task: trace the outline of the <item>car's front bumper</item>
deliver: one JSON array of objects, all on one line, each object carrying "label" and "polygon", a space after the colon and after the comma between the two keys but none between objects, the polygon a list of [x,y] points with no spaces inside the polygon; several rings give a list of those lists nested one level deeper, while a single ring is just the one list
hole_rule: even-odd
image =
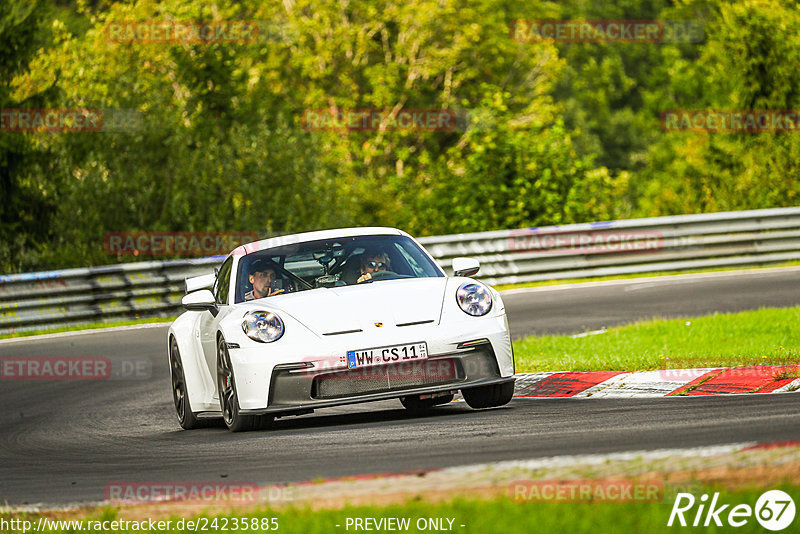
[{"label": "car's front bumper", "polygon": [[[280,359],[266,358],[258,348],[239,348],[230,350],[241,412],[251,414],[302,411],[322,407],[453,390],[505,382],[513,378],[514,370],[512,350],[505,315],[448,328],[444,337],[442,328],[434,325],[400,329],[387,329],[369,340],[362,335],[339,336],[322,346],[310,343],[299,351],[295,345],[293,353],[306,355],[301,357],[286,354]],[[426,340],[429,355],[427,360],[349,370],[345,358],[346,350],[412,342]]]},{"label": "car's front bumper", "polygon": [[515,381],[515,377],[478,380],[455,387],[451,385],[429,386],[409,389],[401,391],[387,391],[325,401],[308,402],[294,405],[290,408],[275,406],[263,409],[245,410],[240,410],[240,413],[245,415],[282,414],[291,415],[295,414],[306,413],[315,409],[344,405],[394,399],[407,396],[453,392],[464,387],[475,387],[491,385],[497,385]]},{"label": "car's front bumper", "polygon": [[268,408],[243,410],[242,414],[259,414],[303,411],[332,406],[388,399],[414,395],[449,392],[464,388],[513,382],[515,377],[502,377],[491,345],[488,340],[463,351],[438,355],[427,360],[384,365],[355,370],[327,371],[311,371],[307,369],[274,369],[270,385]]}]

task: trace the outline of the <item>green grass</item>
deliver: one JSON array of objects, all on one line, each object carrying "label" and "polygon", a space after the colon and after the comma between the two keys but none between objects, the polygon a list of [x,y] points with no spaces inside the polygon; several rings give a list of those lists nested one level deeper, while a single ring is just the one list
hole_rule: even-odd
[{"label": "green grass", "polygon": [[517,372],[584,370],[622,370],[627,371],[725,366],[800,363],[800,307],[780,309],[770,309],[674,320],[652,320],[610,329],[605,333],[581,337],[565,336],[528,337],[514,342],[514,347]]},{"label": "green grass", "polygon": [[[695,532],[765,532],[753,516],[749,517],[746,525],[733,529],[727,525],[716,529],[673,526],[670,530],[666,525],[675,499],[671,497],[661,502],[647,502],[529,501],[517,502],[507,496],[486,500],[455,500],[451,502],[431,504],[420,501],[411,501],[404,505],[346,507],[342,509],[316,511],[292,508],[278,511],[266,509],[239,515],[239,517],[277,518],[278,533],[308,534],[356,531],[352,525],[346,530],[347,518],[410,518],[410,528],[398,532],[420,532],[415,525],[419,518],[446,518],[453,520],[452,532],[483,534],[489,533],[520,534],[532,532],[552,532],[589,533],[605,532],[624,533],[661,532],[672,530]],[[718,505],[731,504],[720,516],[724,522],[733,505],[746,504],[753,508],[764,489],[721,490],[713,488],[703,488],[710,495],[719,490]],[[204,515],[202,521],[209,526],[207,532],[220,532],[229,515]],[[790,495],[796,503],[800,501],[800,487],[794,484],[768,489],[781,489]],[[107,509],[84,520],[112,520],[119,512],[114,509]],[[683,516],[692,524],[701,493],[693,492],[698,503]],[[176,530],[173,525],[181,518],[173,516],[171,532],[192,532],[188,529]],[[37,523],[38,516],[34,514],[24,514],[20,516]],[[800,520],[797,516],[786,532],[791,531]],[[142,532],[131,529],[114,532]],[[228,531],[231,531],[231,522],[227,519]],[[48,532],[70,532],[64,529]],[[212,528],[216,516],[216,528]]]},{"label": "green grass", "polygon": [[800,266],[800,261],[794,260],[778,264],[748,267],[713,268],[675,271],[661,271],[621,275],[547,280],[535,282],[527,282],[512,284],[501,284],[492,286],[499,291],[522,288],[551,286],[555,285],[572,284],[592,282],[616,280],[622,280],[666,276],[720,272],[741,271],[757,270],[769,268],[791,267]]},{"label": "green grass", "polygon": [[167,322],[174,321],[176,317],[161,317],[127,320],[103,322],[61,327],[50,329],[42,329],[4,334],[0,335],[0,339],[5,339],[66,332],[87,330],[100,329],[121,326],[129,326],[143,324]]}]

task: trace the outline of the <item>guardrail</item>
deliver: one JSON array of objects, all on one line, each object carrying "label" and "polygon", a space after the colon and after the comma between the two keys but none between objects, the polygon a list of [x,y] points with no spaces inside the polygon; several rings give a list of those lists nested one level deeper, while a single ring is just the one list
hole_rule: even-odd
[{"label": "guardrail", "polygon": [[173,317],[181,310],[180,301],[185,289],[184,278],[209,273],[223,260],[224,256],[197,259],[141,262],[106,266],[0,276],[0,334],[65,327],[93,323],[156,317]]},{"label": "guardrail", "polygon": [[[471,256],[481,261],[480,279],[492,285],[649,272],[773,264],[800,259],[800,207],[650,218],[428,237],[419,240],[447,270],[453,256]],[[209,272],[223,260],[223,256],[197,259],[143,262],[97,267],[0,276],[0,334],[101,322],[150,317],[171,317],[180,312],[185,278]]]}]

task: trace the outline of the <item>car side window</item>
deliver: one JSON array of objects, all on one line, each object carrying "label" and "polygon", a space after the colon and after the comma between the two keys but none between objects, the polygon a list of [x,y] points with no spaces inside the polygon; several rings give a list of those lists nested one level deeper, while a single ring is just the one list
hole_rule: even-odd
[{"label": "car side window", "polygon": [[232,263],[233,260],[230,256],[223,264],[220,269],[214,288],[215,301],[219,304],[228,304],[228,299],[230,284],[230,279]]}]

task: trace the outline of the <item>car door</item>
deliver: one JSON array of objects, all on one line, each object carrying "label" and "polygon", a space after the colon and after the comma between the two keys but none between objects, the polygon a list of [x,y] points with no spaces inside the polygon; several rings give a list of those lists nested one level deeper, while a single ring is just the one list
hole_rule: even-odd
[{"label": "car door", "polygon": [[208,370],[216,392],[217,384],[217,371],[216,367],[217,349],[217,333],[220,321],[230,312],[229,295],[233,257],[228,257],[220,268],[212,291],[218,308],[216,315],[208,311],[204,311],[199,323],[201,345]]}]

